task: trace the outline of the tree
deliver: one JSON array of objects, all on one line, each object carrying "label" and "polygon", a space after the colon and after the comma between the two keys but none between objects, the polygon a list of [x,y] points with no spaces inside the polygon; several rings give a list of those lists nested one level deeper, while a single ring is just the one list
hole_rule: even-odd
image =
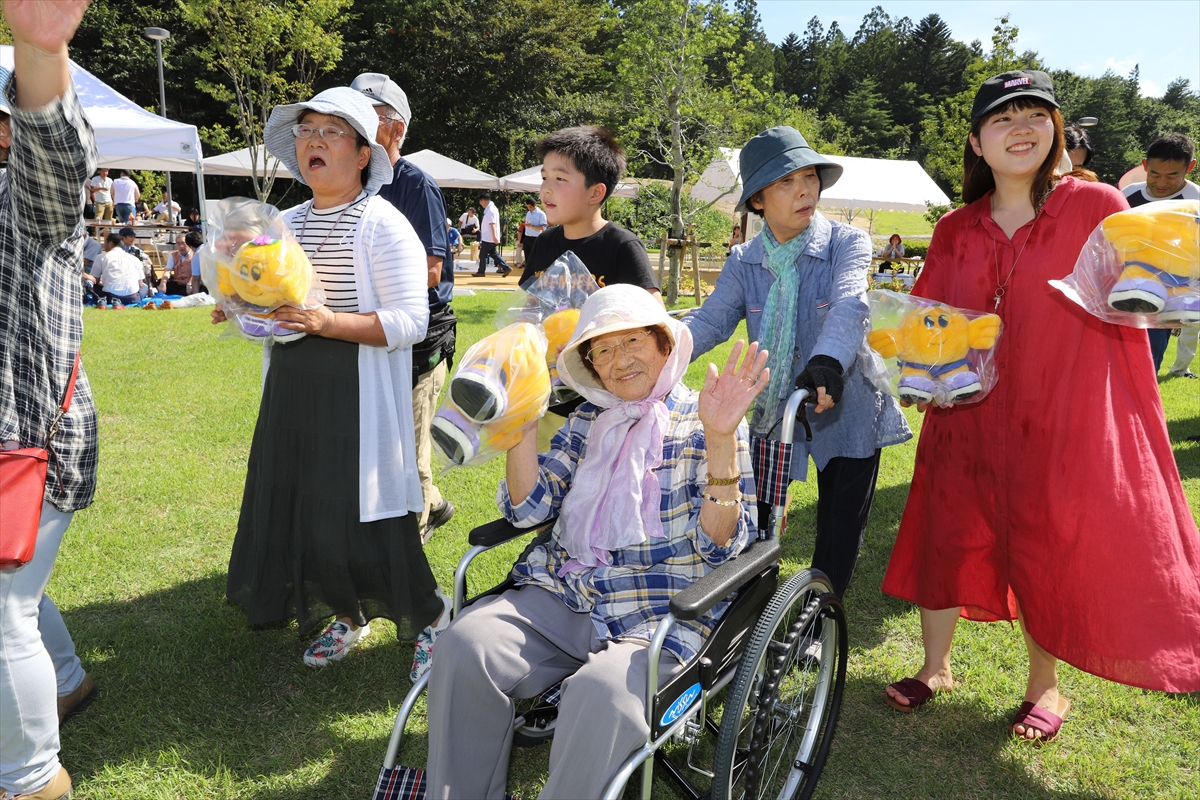
[{"label": "tree", "polygon": [[268,172],[263,134],[268,116],[275,105],[311,98],[316,77],[331,70],[341,58],[341,36],[332,28],[353,0],[178,0],[183,19],[209,36],[197,53],[210,68],[225,78],[221,82],[197,79],[197,86],[225,107],[235,121],[237,136],[227,127],[216,124],[207,130],[208,138],[232,150],[235,140],[248,146],[253,175],[251,179],[257,198],[266,201],[275,179],[274,169]]},{"label": "tree", "polygon": [[[736,30],[720,0],[638,0],[625,7],[621,42],[617,55],[623,97],[627,99],[629,115],[625,128],[627,142],[636,142],[635,155],[665,168],[670,178],[669,213],[671,238],[682,238],[692,217],[699,209],[686,210],[683,195],[685,185],[708,165],[720,146],[731,142],[735,131],[731,122],[745,106],[762,99],[762,92],[750,82],[742,82],[741,55],[729,52],[736,39]],[[680,250],[671,250],[671,270],[666,291],[668,302],[677,301],[680,269]],[[718,87],[706,63],[719,58],[730,82]]]},{"label": "tree", "polygon": [[427,147],[498,175],[531,166],[535,141],[558,128],[587,123],[613,125],[619,119],[621,99],[612,89],[615,73],[610,54],[616,48],[615,31],[621,22],[606,0],[356,0],[355,13],[343,26],[345,57],[330,77],[348,84],[359,72],[387,72],[407,93],[414,117],[404,147],[407,153]]}]

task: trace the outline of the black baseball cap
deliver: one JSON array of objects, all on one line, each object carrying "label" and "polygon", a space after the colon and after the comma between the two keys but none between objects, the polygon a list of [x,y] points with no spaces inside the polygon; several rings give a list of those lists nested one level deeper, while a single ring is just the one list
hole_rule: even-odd
[{"label": "black baseball cap", "polygon": [[975,96],[971,117],[976,119],[1021,96],[1037,98],[1045,101],[1056,109],[1060,107],[1055,97],[1052,79],[1046,72],[1035,70],[1017,70],[1000,74],[985,81]]},{"label": "black baseball cap", "polygon": [[119,233],[121,237],[136,237],[135,231],[129,227],[125,227],[120,229]]}]

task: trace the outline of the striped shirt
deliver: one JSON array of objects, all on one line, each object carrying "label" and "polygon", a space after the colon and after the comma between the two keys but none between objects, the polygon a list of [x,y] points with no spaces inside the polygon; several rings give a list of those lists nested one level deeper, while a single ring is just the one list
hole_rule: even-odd
[{"label": "striped shirt", "polygon": [[[611,565],[557,575],[569,556],[558,544],[557,525],[550,541],[533,549],[511,572],[519,585],[539,585],[561,598],[572,611],[588,612],[602,640],[650,639],[658,623],[669,611],[670,598],[745,548],[758,535],[752,510],[756,508],[754,479],[749,457],[747,424],[737,427],[737,455],[743,504],[736,532],[725,547],[717,546],[700,527],[699,518],[708,469],[704,434],[698,413],[698,393],[679,383],[664,400],[670,416],[663,444],[663,463],[655,470],[661,487],[660,513],[666,539],[649,539],[641,544],[613,551]],[[557,515],[577,467],[586,454],[589,432],[602,409],[586,402],[573,412],[553,440],[549,452],[539,455],[539,479],[527,499],[513,507],[504,481],[500,484],[496,501],[505,518],[517,524],[533,525]],[[725,600],[697,620],[676,622],[663,647],[683,662],[692,659],[728,605]]]},{"label": "striped shirt", "polygon": [[[26,447],[43,447],[49,426],[63,397],[83,335],[81,274],[84,231],[81,221],[84,199],[83,186],[94,170],[97,158],[93,132],[85,117],[73,87],[41,109],[23,110],[15,105],[15,79],[7,87],[13,142],[7,169],[0,177],[0,444],[14,439]],[[86,373],[81,366],[69,413],[64,417],[50,448],[54,456],[43,497],[63,513],[78,510],[91,504],[96,486],[98,439],[96,413]]]},{"label": "striped shirt", "polygon": [[367,195],[363,193],[352,202],[318,210],[310,206],[293,221],[297,238],[313,264],[319,284],[325,295],[325,305],[333,312],[357,313],[359,309],[354,266],[354,235],[362,216]]}]

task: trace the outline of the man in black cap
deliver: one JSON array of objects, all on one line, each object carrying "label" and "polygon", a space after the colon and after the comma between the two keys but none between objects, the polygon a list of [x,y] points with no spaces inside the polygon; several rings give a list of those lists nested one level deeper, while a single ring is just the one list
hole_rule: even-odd
[{"label": "man in black cap", "polygon": [[392,203],[411,223],[426,250],[428,267],[429,321],[426,339],[413,347],[413,408],[418,468],[425,505],[420,521],[423,542],[428,542],[436,528],[448,522],[454,513],[454,506],[443,498],[432,481],[430,424],[454,354],[456,322],[451,305],[453,285],[453,258],[448,258],[449,250],[445,221],[447,216],[443,196],[433,178],[415,165],[401,157],[401,150],[411,118],[409,103],[403,90],[384,73],[363,73],[354,79],[350,86],[372,100],[379,118],[376,141],[387,150],[393,167],[393,181],[380,189],[380,196]]}]

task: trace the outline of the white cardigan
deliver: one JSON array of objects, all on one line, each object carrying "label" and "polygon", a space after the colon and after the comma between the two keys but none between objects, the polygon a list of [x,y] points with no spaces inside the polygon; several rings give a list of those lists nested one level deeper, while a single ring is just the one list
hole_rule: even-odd
[{"label": "white cardigan", "polygon": [[[412,346],[425,338],[428,322],[427,264],[425,250],[408,220],[390,203],[372,195],[355,230],[354,251],[355,282],[360,313],[375,311],[383,327],[387,346],[358,345],[360,436],[359,468],[360,523],[421,512],[425,508],[417,468],[412,402]],[[295,231],[308,202],[284,211],[281,218]],[[264,381],[269,368],[271,347],[264,347]]]}]

